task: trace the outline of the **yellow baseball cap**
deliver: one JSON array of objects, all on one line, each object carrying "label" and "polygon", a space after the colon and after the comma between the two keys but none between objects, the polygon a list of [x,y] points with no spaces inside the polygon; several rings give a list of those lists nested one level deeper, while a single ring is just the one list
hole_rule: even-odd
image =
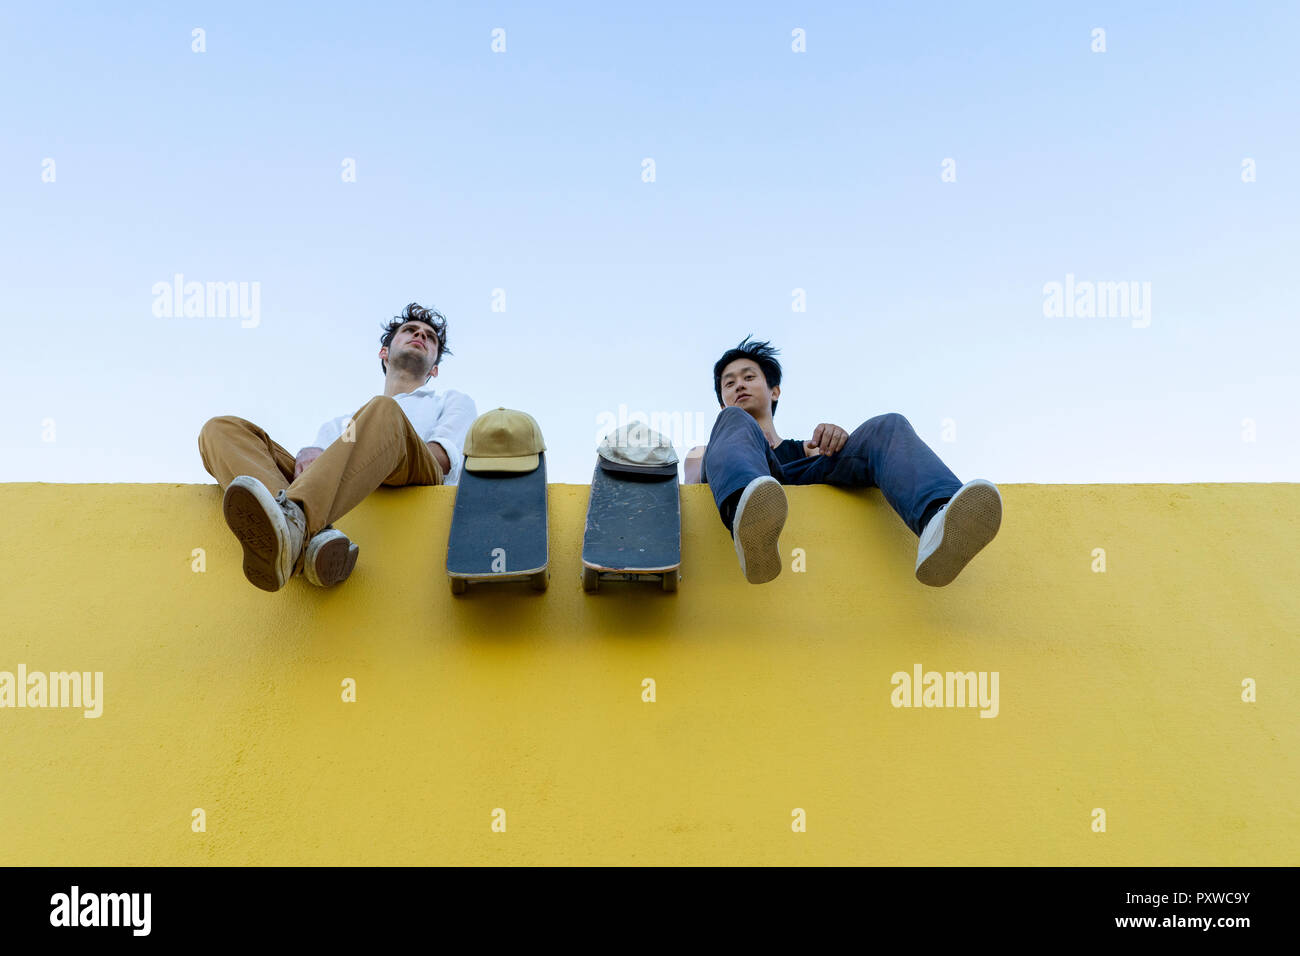
[{"label": "yellow baseball cap", "polygon": [[470,472],[497,471],[527,473],[537,468],[540,462],[539,453],[545,450],[542,434],[536,420],[522,411],[500,408],[481,414],[471,426],[464,448],[465,461],[463,467]]}]

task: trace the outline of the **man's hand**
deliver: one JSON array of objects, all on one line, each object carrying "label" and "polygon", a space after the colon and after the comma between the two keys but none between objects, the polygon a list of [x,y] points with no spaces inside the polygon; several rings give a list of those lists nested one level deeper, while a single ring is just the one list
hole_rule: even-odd
[{"label": "man's hand", "polygon": [[312,447],[301,449],[296,459],[294,476],[295,480],[317,458],[323,453],[323,449]]},{"label": "man's hand", "polygon": [[811,439],[804,443],[805,457],[820,455],[834,455],[844,447],[849,436],[845,429],[829,423],[822,423],[817,426]]}]

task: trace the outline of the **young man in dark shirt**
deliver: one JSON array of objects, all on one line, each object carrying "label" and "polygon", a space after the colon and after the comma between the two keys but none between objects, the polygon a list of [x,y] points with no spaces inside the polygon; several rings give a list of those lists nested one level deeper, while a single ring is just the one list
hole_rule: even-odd
[{"label": "young man in dark shirt", "polygon": [[818,424],[810,440],[781,439],[772,423],[780,392],[781,367],[769,342],[751,342],[748,337],[714,364],[715,393],[722,408],[707,444],[691,450],[685,462],[685,481],[710,484],[724,525],[731,531],[743,574],[752,584],[773,580],[782,570],[778,541],[788,507],[782,485],[830,484],[846,487],[877,487],[904,522],[920,537],[915,576],[930,586],[946,586],[995,535],[1001,523],[1002,502],[995,484],[980,478],[963,485],[916,433],[904,416],[892,412],[866,421],[850,434],[836,424]]}]

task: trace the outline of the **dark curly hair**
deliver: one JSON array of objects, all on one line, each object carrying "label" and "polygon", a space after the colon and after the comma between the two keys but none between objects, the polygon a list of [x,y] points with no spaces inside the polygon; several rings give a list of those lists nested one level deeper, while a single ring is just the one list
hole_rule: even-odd
[{"label": "dark curly hair", "polygon": [[[414,302],[407,305],[400,316],[395,316],[384,328],[381,338],[381,346],[390,347],[396,332],[407,322],[416,321],[427,324],[434,330],[438,343],[438,352],[435,358],[434,366],[439,364],[443,356],[453,354],[447,346],[446,318],[436,310],[425,308]],[[386,375],[386,363],[381,360],[381,367]]]},{"label": "dark curly hair", "polygon": [[[780,385],[782,373],[781,365],[775,356],[780,353],[778,349],[772,347],[768,341],[753,342],[751,334],[740,342],[738,346],[725,352],[715,364],[713,372],[716,395],[720,406],[724,405],[721,390],[721,378],[724,370],[731,363],[740,359],[748,359],[754,361],[762,371],[769,388],[775,388]],[[770,412],[775,413],[778,402],[773,400]]]}]

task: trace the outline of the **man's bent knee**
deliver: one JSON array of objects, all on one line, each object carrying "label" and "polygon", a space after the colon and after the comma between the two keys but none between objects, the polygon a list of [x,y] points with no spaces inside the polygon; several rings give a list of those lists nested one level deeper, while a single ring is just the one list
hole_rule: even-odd
[{"label": "man's bent knee", "polygon": [[251,423],[236,416],[216,416],[205,422],[200,431],[197,442],[201,460],[206,470],[215,477],[216,473],[213,468],[209,455],[214,443],[222,436],[238,429],[256,429]]},{"label": "man's bent knee", "polygon": [[214,417],[206,421],[200,431],[199,438],[200,443],[210,439],[215,435],[235,429],[246,429],[255,428],[251,422],[236,416],[227,415]]},{"label": "man's bent knee", "polygon": [[859,429],[885,428],[912,427],[906,417],[899,413],[887,413],[875,417],[862,424]]},{"label": "man's bent knee", "polygon": [[239,425],[246,424],[245,420],[236,416],[228,415],[211,417],[204,425],[200,432],[202,432],[231,425]]},{"label": "man's bent knee", "polygon": [[369,408],[384,409],[388,411],[395,410],[401,411],[401,406],[392,396],[382,395],[376,395],[363,406],[363,409]]},{"label": "man's bent knee", "polygon": [[845,446],[846,449],[859,450],[875,435],[885,432],[890,432],[900,429],[912,429],[910,422],[902,415],[898,413],[886,413],[872,418],[864,422],[851,432]]},{"label": "man's bent knee", "polygon": [[750,427],[762,430],[757,421],[748,413],[738,406],[729,406],[722,409],[716,419],[713,429],[714,435],[722,428],[739,428]]}]

